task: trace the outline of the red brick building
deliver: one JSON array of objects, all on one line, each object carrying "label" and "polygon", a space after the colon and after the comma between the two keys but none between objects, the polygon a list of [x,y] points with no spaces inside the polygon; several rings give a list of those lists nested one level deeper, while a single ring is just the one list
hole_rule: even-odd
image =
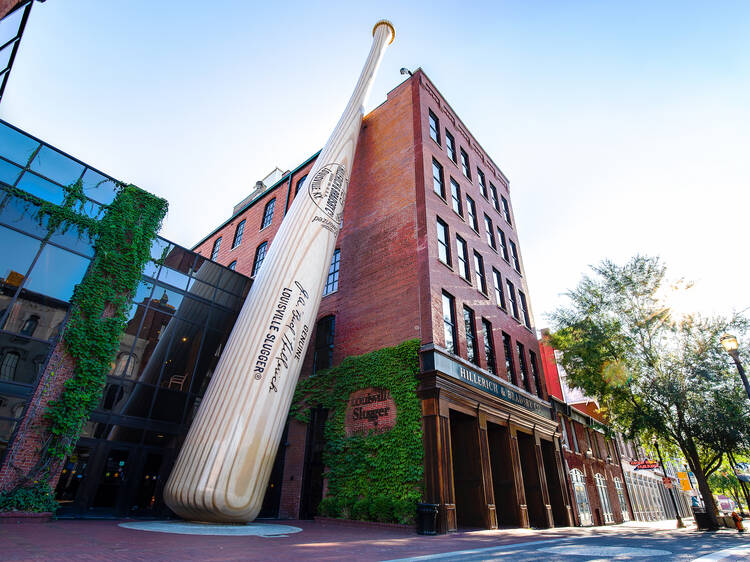
[{"label": "red brick building", "polygon": [[[502,525],[549,527],[570,524],[570,505],[562,468],[558,429],[548,402],[507,179],[421,69],[389,93],[386,101],[364,117],[353,167],[341,231],[302,377],[356,355],[417,338],[421,343],[421,396],[425,453],[425,500],[440,505],[439,528],[445,532],[464,525],[492,528]],[[258,189],[237,207],[231,217],[196,245],[194,251],[253,277],[316,156]],[[291,420],[271,483],[278,497],[267,513],[282,517],[313,516],[322,491],[315,453],[323,419],[306,425]]]}]

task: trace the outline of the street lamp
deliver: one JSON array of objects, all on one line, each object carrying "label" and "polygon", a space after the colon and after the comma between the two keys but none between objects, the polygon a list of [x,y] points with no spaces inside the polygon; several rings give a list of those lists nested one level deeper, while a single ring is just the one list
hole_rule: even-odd
[{"label": "street lamp", "polygon": [[722,345],[734,361],[745,388],[745,389],[750,400],[750,386],[743,367],[739,358],[738,346],[739,348],[738,342],[735,336],[729,334],[725,334],[719,339]]}]

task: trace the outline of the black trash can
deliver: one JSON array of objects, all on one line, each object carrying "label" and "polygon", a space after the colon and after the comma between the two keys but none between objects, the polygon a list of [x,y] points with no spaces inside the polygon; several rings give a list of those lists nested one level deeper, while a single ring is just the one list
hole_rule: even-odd
[{"label": "black trash can", "polygon": [[436,522],[439,504],[422,503],[417,503],[417,534],[424,535],[437,535]]},{"label": "black trash can", "polygon": [[708,513],[699,511],[695,511],[694,516],[696,524],[699,530],[706,530],[710,529],[711,525],[710,518]]}]

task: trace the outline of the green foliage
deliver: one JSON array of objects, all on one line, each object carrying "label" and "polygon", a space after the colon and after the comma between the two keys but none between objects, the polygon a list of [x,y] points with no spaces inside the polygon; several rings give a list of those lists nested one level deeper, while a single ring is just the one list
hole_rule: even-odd
[{"label": "green foliage", "polygon": [[0,512],[16,511],[23,512],[34,512],[39,513],[54,512],[57,508],[57,504],[52,491],[47,481],[37,481],[28,486],[18,488],[6,493],[0,493]]},{"label": "green foliage", "polygon": [[[328,496],[324,501],[334,497],[339,517],[391,521],[408,521],[409,504],[412,511],[422,495],[423,479],[423,454],[420,401],[416,393],[419,368],[419,341],[411,340],[394,347],[382,349],[360,356],[347,358],[338,366],[301,381],[298,385],[290,415],[303,422],[309,421],[309,408],[317,404],[329,410],[329,416],[325,430],[326,444],[323,461],[328,468]],[[388,389],[397,407],[396,425],[388,432],[346,436],[344,428],[348,400],[351,393],[368,387]],[[322,509],[331,514],[333,503],[327,502]]]},{"label": "green foliage", "polygon": [[321,516],[335,518],[340,516],[341,512],[341,506],[338,498],[330,496],[322,499],[319,505],[318,510]]},{"label": "green foliage", "polygon": [[733,332],[739,336],[746,331],[748,324],[744,318],[705,318],[695,315],[679,315],[669,304],[691,287],[681,282],[668,283],[665,267],[658,258],[637,256],[621,267],[607,260],[593,268],[594,276],[584,278],[576,288],[568,293],[572,305],[557,310],[552,317],[557,329],[550,342],[563,353],[562,363],[572,384],[598,400],[614,425],[632,438],[638,434],[677,444],[702,486],[702,496],[711,496],[705,479],[720,465],[723,453],[750,448],[750,418],[746,414],[749,405],[734,367],[718,341],[722,333]]}]

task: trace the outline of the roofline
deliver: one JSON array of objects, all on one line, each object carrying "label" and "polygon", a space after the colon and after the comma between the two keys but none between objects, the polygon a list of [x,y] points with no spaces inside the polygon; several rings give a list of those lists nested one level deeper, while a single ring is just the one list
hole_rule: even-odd
[{"label": "roofline", "polygon": [[246,211],[266,195],[279,187],[297,172],[319,156],[322,149],[316,152],[302,163],[288,173],[283,175],[276,183],[259,194],[237,212],[232,214],[232,216],[193,246],[190,250],[195,251],[197,247],[202,244],[234,220],[238,216]]}]

